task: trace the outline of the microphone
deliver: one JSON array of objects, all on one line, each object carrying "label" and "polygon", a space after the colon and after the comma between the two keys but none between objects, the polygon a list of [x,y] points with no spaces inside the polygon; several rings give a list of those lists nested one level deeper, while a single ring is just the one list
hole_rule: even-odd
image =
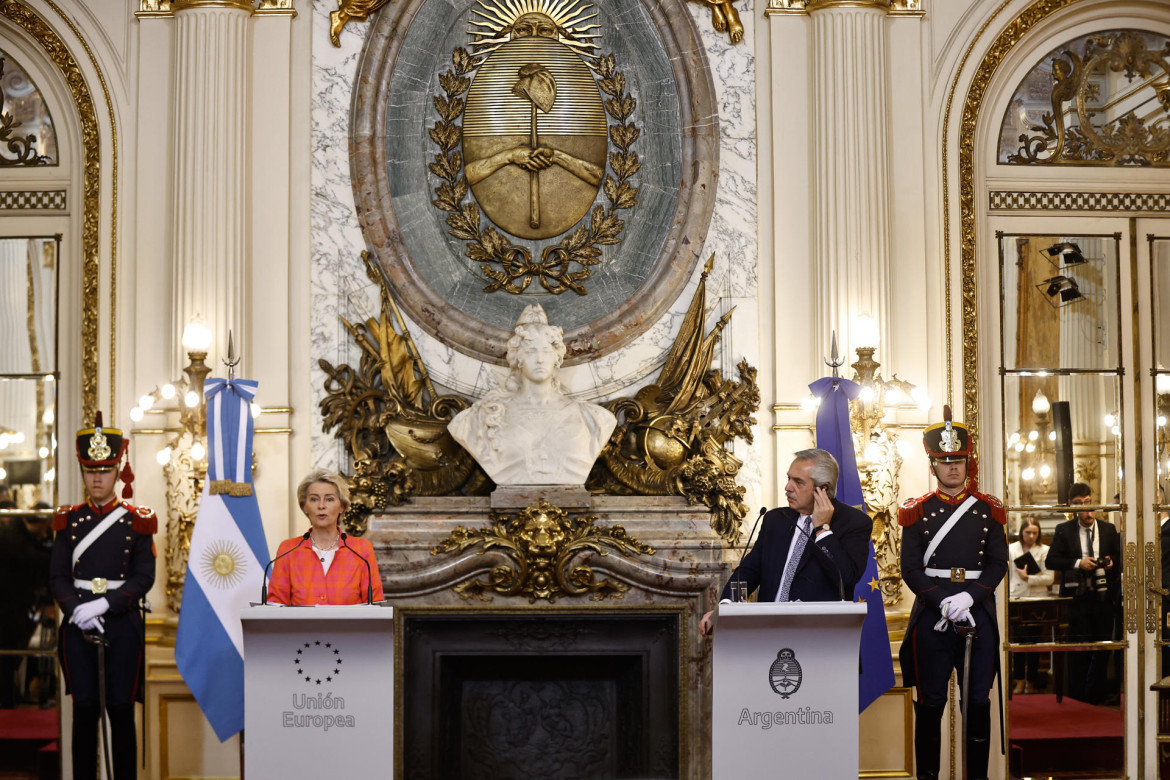
[{"label": "microphone", "polygon": [[268,573],[270,568],[274,566],[275,562],[281,558],[289,554],[300,547],[304,541],[310,538],[311,531],[306,531],[299,542],[284,553],[271,560],[265,568],[262,583],[262,592],[261,603],[267,605],[268,601]]},{"label": "microphone", "polygon": [[831,564],[837,576],[839,589],[839,601],[845,601],[845,591],[842,573],[837,563],[830,553],[824,548],[817,545],[813,536],[803,529],[797,518],[792,520],[795,529],[804,535],[810,545],[824,555]]},{"label": "microphone", "polygon": [[348,550],[355,555],[365,564],[367,573],[367,603],[372,606],[372,576],[369,561],[355,550],[349,547],[346,543],[347,537],[347,533],[341,533],[340,537],[342,547]]},{"label": "microphone", "polygon": [[731,589],[732,601],[737,602],[740,600],[739,588],[735,585],[744,583],[739,572],[747,552],[751,545],[751,540],[757,529],[763,517],[767,511],[767,507],[762,507],[752,528],[743,549],[735,571],[735,575],[731,581]]}]

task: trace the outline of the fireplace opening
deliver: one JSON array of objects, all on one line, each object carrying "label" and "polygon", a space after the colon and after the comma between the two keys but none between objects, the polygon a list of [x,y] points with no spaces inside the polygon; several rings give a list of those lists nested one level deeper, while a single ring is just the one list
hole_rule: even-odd
[{"label": "fireplace opening", "polygon": [[411,614],[404,617],[403,722],[405,776],[412,778],[461,778],[472,780],[515,778],[678,778],[679,700],[678,614],[614,613],[602,615],[560,613],[555,615]]}]

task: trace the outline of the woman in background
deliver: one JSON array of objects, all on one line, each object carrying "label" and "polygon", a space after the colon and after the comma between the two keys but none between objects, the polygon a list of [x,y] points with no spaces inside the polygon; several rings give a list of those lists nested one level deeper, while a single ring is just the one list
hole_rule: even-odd
[{"label": "woman in background", "polygon": [[[1008,557],[1012,564],[1009,571],[1010,585],[1009,596],[1012,600],[1049,597],[1054,580],[1054,572],[1046,567],[1047,546],[1039,542],[1041,530],[1038,520],[1032,516],[1027,516],[1022,519],[1018,540],[1009,545]],[[1014,693],[1027,693],[1033,690],[1039,667],[1039,653],[1015,653],[1013,663]],[[1016,643],[1033,643],[1041,640],[1040,629],[1035,626],[1014,627],[1012,640]],[[1029,574],[1026,565],[1021,566],[1017,559],[1030,553],[1040,571]]]},{"label": "woman in background", "polygon": [[297,489],[298,503],[310,522],[310,530],[303,535],[286,540],[278,548],[268,588],[268,602],[287,605],[348,605],[383,600],[383,590],[375,555],[370,541],[341,534],[338,520],[350,503],[347,482],[340,475],[323,470],[315,470],[301,481]]}]

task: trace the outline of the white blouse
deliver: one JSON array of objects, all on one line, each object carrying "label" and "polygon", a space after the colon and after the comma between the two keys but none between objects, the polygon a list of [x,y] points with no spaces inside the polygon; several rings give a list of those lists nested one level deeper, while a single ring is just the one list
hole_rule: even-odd
[{"label": "white blouse", "polygon": [[1046,597],[1050,595],[1050,588],[1054,582],[1054,572],[1046,568],[1046,558],[1049,548],[1045,545],[1037,543],[1029,551],[1040,567],[1040,572],[1029,576],[1026,580],[1020,575],[1014,560],[1025,554],[1020,540],[1010,543],[1008,552],[1009,574],[1009,597],[1013,599]]}]

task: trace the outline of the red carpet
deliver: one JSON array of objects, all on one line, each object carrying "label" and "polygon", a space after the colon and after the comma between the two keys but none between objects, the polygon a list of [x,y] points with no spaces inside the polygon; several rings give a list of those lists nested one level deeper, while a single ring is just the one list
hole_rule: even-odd
[{"label": "red carpet", "polygon": [[[1065,696],[1059,704],[1053,694],[1015,695],[1010,702],[1008,744],[1012,777],[1018,777],[1041,774],[1090,774],[1094,772],[1122,772],[1124,765],[1124,725],[1120,710],[1090,705]],[[1076,749],[1070,749],[1074,741]]]},{"label": "red carpet", "polygon": [[0,740],[23,740],[46,741],[56,740],[59,736],[58,713],[57,709],[35,710],[0,710]]}]

